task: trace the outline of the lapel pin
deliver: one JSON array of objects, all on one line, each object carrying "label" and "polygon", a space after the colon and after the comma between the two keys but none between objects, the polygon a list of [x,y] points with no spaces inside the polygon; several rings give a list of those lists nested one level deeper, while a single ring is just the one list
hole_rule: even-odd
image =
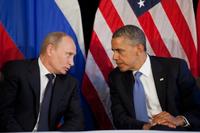
[{"label": "lapel pin", "polygon": [[160,81],[163,81],[164,79],[165,78],[160,78]]}]

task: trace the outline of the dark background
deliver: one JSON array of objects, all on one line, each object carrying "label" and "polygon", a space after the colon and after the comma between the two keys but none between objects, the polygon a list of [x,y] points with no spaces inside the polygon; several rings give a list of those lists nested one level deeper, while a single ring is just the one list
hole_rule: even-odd
[{"label": "dark background", "polygon": [[[89,47],[91,36],[92,31],[93,27],[94,19],[97,8],[100,1],[101,0],[78,0],[80,5],[81,12],[82,18],[83,28],[84,36],[85,44],[86,54],[87,52],[87,51]],[[198,0],[193,0],[194,10],[196,14],[196,12]]]}]

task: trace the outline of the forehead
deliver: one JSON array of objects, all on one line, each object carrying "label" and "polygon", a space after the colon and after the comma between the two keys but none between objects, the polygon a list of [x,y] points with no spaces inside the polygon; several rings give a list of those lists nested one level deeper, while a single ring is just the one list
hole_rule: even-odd
[{"label": "forehead", "polygon": [[116,37],[118,38],[113,38],[111,44],[112,42],[112,48],[116,48],[114,47],[120,48],[132,46],[129,44],[131,44],[130,40],[128,38],[124,37]]},{"label": "forehead", "polygon": [[73,39],[67,36],[66,36],[62,38],[61,41],[60,40],[57,46],[58,48],[69,51],[70,52],[71,51],[72,52],[76,51],[76,47],[73,40],[71,40]]}]

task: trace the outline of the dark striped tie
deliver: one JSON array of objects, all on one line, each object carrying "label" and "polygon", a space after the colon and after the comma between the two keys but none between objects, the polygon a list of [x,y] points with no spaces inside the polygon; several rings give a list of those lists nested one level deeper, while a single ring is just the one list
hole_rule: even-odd
[{"label": "dark striped tie", "polygon": [[49,114],[49,108],[51,99],[53,84],[54,75],[52,74],[46,74],[47,77],[49,81],[48,82],[46,87],[45,92],[42,103],[40,111],[40,116],[38,124],[38,131],[49,131],[49,120],[48,122]]}]

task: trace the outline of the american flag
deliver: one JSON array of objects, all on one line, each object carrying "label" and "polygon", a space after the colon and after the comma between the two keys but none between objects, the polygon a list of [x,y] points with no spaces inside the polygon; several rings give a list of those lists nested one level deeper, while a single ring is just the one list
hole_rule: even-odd
[{"label": "american flag", "polygon": [[198,69],[200,74],[200,0],[198,2],[198,4],[196,18],[197,29],[198,41],[198,63],[199,61],[198,65]]},{"label": "american flag", "polygon": [[192,0],[101,0],[98,8],[96,14],[90,46],[86,62],[86,68],[83,85],[83,93],[87,100],[93,112],[98,125],[99,129],[109,129],[113,128],[112,119],[110,108],[111,102],[110,104],[109,87],[107,82],[109,72],[117,65],[112,61],[111,41],[111,37],[114,31],[120,27],[127,24],[132,24],[137,26],[141,28],[144,32],[146,36],[147,42],[147,52],[151,55],[161,56],[166,57],[176,57],[185,59],[192,72],[194,76],[198,76],[197,51],[197,41],[196,26]]}]

